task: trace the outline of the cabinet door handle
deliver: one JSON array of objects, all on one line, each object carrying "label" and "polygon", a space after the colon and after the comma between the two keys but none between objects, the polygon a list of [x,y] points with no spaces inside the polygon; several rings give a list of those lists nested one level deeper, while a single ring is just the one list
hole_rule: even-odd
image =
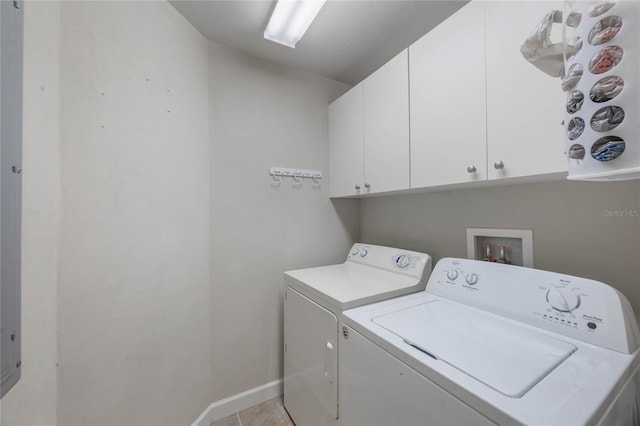
[{"label": "cabinet door handle", "polygon": [[504,167],[504,163],[502,161],[498,161],[494,163],[494,168],[497,170],[503,169]]},{"label": "cabinet door handle", "polygon": [[477,171],[476,167],[473,165],[471,165],[467,167],[467,172],[471,174],[475,174]]},{"label": "cabinet door handle", "polygon": [[355,185],[355,190],[358,191],[361,189],[360,185],[355,184],[357,185]]},{"label": "cabinet door handle", "polygon": [[370,189],[371,185],[367,183],[364,184],[366,185],[364,185],[367,190]]}]

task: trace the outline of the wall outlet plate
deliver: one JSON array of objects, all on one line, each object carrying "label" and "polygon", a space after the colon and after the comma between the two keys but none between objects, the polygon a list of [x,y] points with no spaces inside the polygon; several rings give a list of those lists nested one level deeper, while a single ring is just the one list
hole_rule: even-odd
[{"label": "wall outlet plate", "polygon": [[485,256],[485,245],[491,245],[491,254],[493,258],[499,258],[499,246],[505,246],[506,250],[506,259],[512,262],[510,264],[532,268],[534,267],[533,254],[533,235],[532,230],[504,229],[478,228],[467,228],[467,259],[484,260]]}]

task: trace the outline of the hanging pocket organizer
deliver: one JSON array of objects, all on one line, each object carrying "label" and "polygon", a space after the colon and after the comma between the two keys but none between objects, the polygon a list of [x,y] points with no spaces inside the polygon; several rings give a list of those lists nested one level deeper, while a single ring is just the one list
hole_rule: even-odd
[{"label": "hanging pocket organizer", "polygon": [[565,75],[561,85],[567,96],[565,115],[565,142],[569,165],[569,180],[624,180],[640,178],[640,61],[638,41],[639,37],[640,2],[636,1],[566,1],[563,16],[563,36],[565,46],[580,47],[577,49],[566,49],[564,56]]}]

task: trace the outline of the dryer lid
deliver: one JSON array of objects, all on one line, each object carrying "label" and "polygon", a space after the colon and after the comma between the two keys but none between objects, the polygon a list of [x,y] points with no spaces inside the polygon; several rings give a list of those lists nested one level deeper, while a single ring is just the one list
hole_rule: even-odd
[{"label": "dryer lid", "polygon": [[424,289],[426,282],[421,281],[417,278],[352,262],[346,262],[342,264],[284,272],[285,278],[306,293],[310,292],[318,298],[325,300],[343,310]]},{"label": "dryer lid", "polygon": [[518,398],[522,396],[574,352],[577,348],[573,345],[558,339],[545,335],[508,320],[458,304],[439,300],[422,304],[371,319],[379,325],[402,338],[408,344],[450,365],[501,393],[507,396]]}]

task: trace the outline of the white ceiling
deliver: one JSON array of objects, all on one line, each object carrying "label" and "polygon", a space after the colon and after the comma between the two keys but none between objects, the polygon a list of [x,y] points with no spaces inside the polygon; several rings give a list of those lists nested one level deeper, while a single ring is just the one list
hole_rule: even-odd
[{"label": "white ceiling", "polygon": [[263,39],[263,33],[275,4],[275,0],[170,0],[174,7],[184,16],[206,37],[210,40],[276,63],[308,71],[353,85],[359,82],[464,5],[468,0],[328,0],[301,41],[291,49]]}]

